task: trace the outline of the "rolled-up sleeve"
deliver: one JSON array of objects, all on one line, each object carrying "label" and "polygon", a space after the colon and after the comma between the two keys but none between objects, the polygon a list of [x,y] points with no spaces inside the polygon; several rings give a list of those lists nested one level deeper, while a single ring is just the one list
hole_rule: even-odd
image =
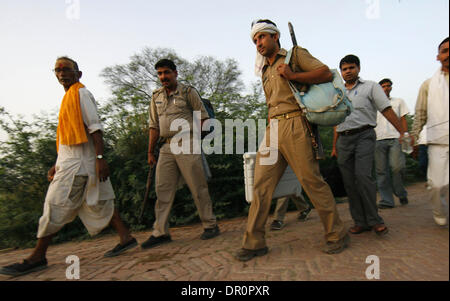
[{"label": "rolled-up sleeve", "polygon": [[83,89],[79,89],[80,103],[83,121],[88,130],[89,134],[91,134],[99,130],[103,131],[103,127],[99,118],[97,110],[97,107],[94,96],[86,89],[81,88]]},{"label": "rolled-up sleeve", "polygon": [[189,89],[188,97],[188,101],[194,111],[200,111],[201,113],[201,119],[208,119],[209,117],[209,115],[206,110],[200,97],[198,93],[195,89],[191,88],[192,89]]}]

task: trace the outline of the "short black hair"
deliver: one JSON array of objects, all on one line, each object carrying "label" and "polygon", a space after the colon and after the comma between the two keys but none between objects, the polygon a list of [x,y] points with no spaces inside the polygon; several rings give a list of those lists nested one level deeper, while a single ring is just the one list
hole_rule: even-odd
[{"label": "short black hair", "polygon": [[162,67],[166,67],[174,71],[178,70],[175,64],[172,60],[168,59],[160,59],[155,65],[155,69],[161,68]]},{"label": "short black hair", "polygon": [[[254,20],[251,24],[251,28],[252,27],[256,24],[261,23],[265,23],[273,25],[276,27],[277,27],[276,23],[275,23],[272,21],[268,19],[260,19],[255,21]],[[278,38],[278,46],[281,48],[280,38],[279,40]]]},{"label": "short black hair", "polygon": [[62,57],[58,57],[56,61],[61,60],[66,60],[72,62],[74,66],[75,71],[79,71],[79,69],[78,65],[76,61],[72,59],[67,56],[60,56]]},{"label": "short black hair", "polygon": [[438,47],[438,52],[440,49],[440,48],[444,43],[449,42],[449,37],[446,38],[440,43]]},{"label": "short black hair", "polygon": [[354,63],[355,64],[359,67],[358,68],[360,67],[360,61],[358,57],[352,54],[350,54],[341,59],[339,66],[341,70],[344,63],[350,64]]},{"label": "short black hair", "polygon": [[390,83],[388,84],[393,85],[393,83],[389,78],[386,78],[382,79],[379,83],[380,86],[386,83]]}]

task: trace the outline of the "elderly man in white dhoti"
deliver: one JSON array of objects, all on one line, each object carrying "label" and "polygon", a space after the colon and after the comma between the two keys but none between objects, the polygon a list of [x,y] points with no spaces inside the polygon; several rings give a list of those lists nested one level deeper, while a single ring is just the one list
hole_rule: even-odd
[{"label": "elderly man in white dhoti", "polygon": [[56,62],[54,72],[59,82],[64,88],[66,92],[60,107],[56,142],[58,153],[56,164],[48,171],[48,179],[50,183],[45,200],[43,214],[39,221],[39,226],[37,235],[38,241],[33,253],[22,262],[0,268],[0,274],[16,276],[47,268],[46,251],[56,233],[66,224],[72,222],[78,215],[92,237],[97,234],[110,224],[117,231],[120,237],[120,243],[113,249],[105,253],[105,257],[113,257],[137,245],[136,239],[132,237],[128,229],[121,220],[118,211],[114,207],[114,192],[109,179],[109,169],[106,161],[103,157],[103,129],[98,116],[94,97],[79,81],[82,74],[75,61],[67,57],[59,57]]},{"label": "elderly man in white dhoti", "polygon": [[440,68],[436,71],[432,77],[424,82],[420,88],[415,109],[415,115],[412,132],[413,142],[418,140],[420,133],[426,124],[426,130],[425,134],[428,147],[428,168],[427,172],[428,184],[430,188],[430,194],[433,216],[436,224],[440,226],[445,226],[448,222],[449,174],[449,39],[448,37],[439,44],[437,59],[441,64]]}]

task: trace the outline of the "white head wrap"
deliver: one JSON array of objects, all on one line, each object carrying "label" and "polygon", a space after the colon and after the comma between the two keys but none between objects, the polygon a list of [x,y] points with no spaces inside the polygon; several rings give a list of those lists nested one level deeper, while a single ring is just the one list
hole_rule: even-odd
[{"label": "white head wrap", "polygon": [[[254,41],[254,37],[257,33],[262,32],[266,32],[271,34],[275,34],[276,32],[280,37],[280,32],[278,28],[272,24],[266,23],[256,23],[252,26],[251,33],[251,38],[252,42]],[[257,51],[255,63],[255,74],[259,77],[263,76],[262,75],[262,71],[265,61],[265,57],[262,55]]]}]

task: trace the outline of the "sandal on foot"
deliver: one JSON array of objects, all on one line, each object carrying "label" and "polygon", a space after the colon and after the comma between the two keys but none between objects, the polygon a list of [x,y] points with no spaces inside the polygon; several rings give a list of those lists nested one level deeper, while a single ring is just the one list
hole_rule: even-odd
[{"label": "sandal on foot", "polygon": [[387,234],[388,232],[388,228],[383,224],[378,224],[374,226],[373,225],[373,230],[374,230],[376,234],[381,236]]},{"label": "sandal on foot", "polygon": [[372,230],[371,229],[370,227],[365,227],[357,225],[354,226],[349,229],[349,232],[352,234],[358,234],[368,231]]}]

